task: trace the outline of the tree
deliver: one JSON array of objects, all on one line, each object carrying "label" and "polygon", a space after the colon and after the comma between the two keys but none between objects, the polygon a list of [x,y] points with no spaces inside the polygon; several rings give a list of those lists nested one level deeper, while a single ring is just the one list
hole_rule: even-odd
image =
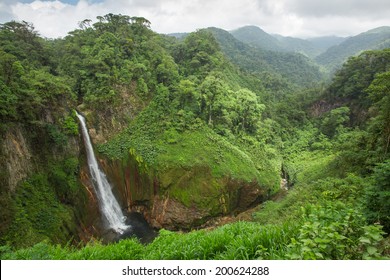
[{"label": "tree", "polygon": [[383,163],[379,164],[375,167],[374,172],[372,176],[372,182],[371,186],[368,190],[366,205],[368,216],[370,222],[379,222],[383,226],[385,231],[390,235],[390,160],[388,160]]},{"label": "tree", "polygon": [[80,28],[80,29],[84,30],[90,28],[91,26],[92,20],[88,19],[86,19],[78,23],[78,25]]},{"label": "tree", "polygon": [[264,105],[259,103],[256,95],[251,91],[247,89],[241,89],[236,92],[235,100],[236,99],[235,105],[236,104],[237,117],[236,124],[237,122],[236,133],[240,129],[243,131],[250,133],[255,133],[257,129],[258,124],[261,118],[261,113],[264,111],[265,107]]},{"label": "tree", "polygon": [[205,121],[207,122],[209,126],[213,126],[213,119],[218,117],[221,114],[219,106],[215,106],[219,103],[217,100],[221,98],[225,91],[222,80],[215,76],[211,74],[207,76],[200,86],[199,88],[201,95],[202,99],[201,110],[205,117],[206,117]]},{"label": "tree", "polygon": [[183,72],[188,75],[195,75],[198,77],[205,78],[211,71],[215,70],[216,66],[221,63],[222,57],[219,46],[212,33],[206,30],[199,30],[199,31],[192,33],[186,37],[182,45],[176,48],[175,55],[177,64],[183,64]]},{"label": "tree", "polygon": [[198,115],[200,112],[201,97],[196,87],[195,83],[189,80],[181,80],[179,83],[177,90],[178,97],[179,101],[179,108],[182,109],[191,111]]},{"label": "tree", "polygon": [[143,17],[131,17],[130,20],[132,23],[137,25],[144,26],[148,28],[150,28],[151,22],[145,18]]},{"label": "tree", "polygon": [[350,109],[347,107],[339,107],[341,108],[337,108],[330,111],[327,116],[323,119],[321,129],[324,134],[330,137],[333,137],[338,131],[341,128],[349,121],[349,117]]},{"label": "tree", "polygon": [[380,139],[380,144],[383,149],[384,157],[386,157],[389,151],[390,147],[390,71],[384,73],[378,74],[367,90],[370,98],[374,103],[373,107],[375,112],[377,112],[377,114],[371,122],[371,130],[378,130],[381,136]]},{"label": "tree", "polygon": [[17,80],[21,75],[23,68],[21,64],[14,55],[8,53],[3,51],[4,50],[0,49],[0,76],[5,84],[6,85],[10,87],[12,87],[13,84],[17,82]]},{"label": "tree", "polygon": [[178,79],[179,75],[178,72],[178,68],[177,66],[171,57],[166,55],[159,59],[158,63],[157,61],[156,73],[157,83],[162,83],[167,86],[174,84]]},{"label": "tree", "polygon": [[31,44],[34,44],[36,40],[38,37],[38,32],[36,32],[34,27],[32,23],[29,23],[25,21],[19,22],[15,21],[11,21],[3,24],[0,24],[0,30],[3,31],[14,34],[18,39],[22,40]]},{"label": "tree", "polygon": [[130,27],[130,22],[131,18],[128,16],[119,14],[117,15],[110,13],[103,16],[97,16],[98,22],[96,22],[93,26],[97,31],[102,33],[107,32],[115,33],[119,31],[121,29],[125,29]]},{"label": "tree", "polygon": [[10,118],[14,118],[16,115],[16,108],[18,97],[14,94],[13,94],[9,87],[0,79],[0,119],[2,124],[5,124]]},{"label": "tree", "polygon": [[38,34],[35,30],[32,24],[24,21],[20,22],[12,21],[0,25],[0,47],[6,52],[13,55],[20,61],[27,60],[31,65],[38,66],[45,66],[50,64],[50,57],[48,56],[44,46],[44,40],[40,38]]}]

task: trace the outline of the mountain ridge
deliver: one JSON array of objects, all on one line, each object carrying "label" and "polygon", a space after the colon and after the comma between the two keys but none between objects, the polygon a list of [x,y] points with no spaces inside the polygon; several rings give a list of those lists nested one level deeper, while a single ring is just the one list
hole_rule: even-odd
[{"label": "mountain ridge", "polygon": [[[206,29],[214,34],[214,36],[219,43],[222,50],[227,57],[235,64],[249,72],[260,74],[265,71],[269,71],[279,75],[284,80],[300,86],[310,84],[314,81],[319,81],[321,78],[321,74],[318,68],[307,56],[297,53],[269,50],[258,48],[252,45],[243,42],[234,37],[230,32],[214,27]],[[294,67],[289,67],[293,64],[298,66],[296,70]]]},{"label": "mountain ridge", "polygon": [[279,51],[283,51],[284,49],[277,38],[269,34],[259,27],[251,25],[248,25],[229,32],[231,34],[237,39],[252,46],[260,47],[267,50]]},{"label": "mountain ridge", "polygon": [[381,27],[375,28],[346,39],[338,45],[333,46],[328,49],[323,53],[315,58],[316,62],[324,66],[327,70],[333,71],[340,67],[346,60],[349,57],[357,55],[361,52],[367,50],[371,50],[384,49],[390,47],[390,27],[381,26]]}]

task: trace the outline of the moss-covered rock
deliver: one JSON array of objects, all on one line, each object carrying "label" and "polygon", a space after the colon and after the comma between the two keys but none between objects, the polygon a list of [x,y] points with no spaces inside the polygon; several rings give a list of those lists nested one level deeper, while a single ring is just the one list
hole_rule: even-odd
[{"label": "moss-covered rock", "polygon": [[[213,217],[242,211],[268,198],[279,178],[278,170],[272,170],[273,164],[259,171],[252,159],[245,151],[227,141],[206,127],[197,130],[177,133],[174,142],[157,138],[149,142],[150,150],[157,151],[154,156],[153,161],[148,161],[148,144],[140,150],[131,143],[138,143],[137,134],[131,134],[123,133],[100,147],[103,167],[116,187],[118,196],[124,208],[142,212],[152,225],[171,229],[189,229],[200,225]],[[110,151],[118,151],[119,144],[124,152],[119,159],[117,153],[111,154]],[[265,178],[264,173],[273,175]],[[275,182],[268,178],[276,178]]]}]

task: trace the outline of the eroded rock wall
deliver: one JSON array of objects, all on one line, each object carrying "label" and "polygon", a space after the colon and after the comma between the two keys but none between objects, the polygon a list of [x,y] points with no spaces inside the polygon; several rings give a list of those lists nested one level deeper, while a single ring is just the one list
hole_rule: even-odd
[{"label": "eroded rock wall", "polygon": [[214,217],[241,212],[267,199],[267,191],[255,182],[245,182],[227,177],[219,178],[213,177],[207,167],[197,166],[189,169],[177,168],[161,171],[144,170],[138,166],[136,160],[130,156],[124,160],[112,160],[104,159],[100,162],[114,186],[116,194],[124,210],[129,212],[134,211],[142,213],[151,225],[156,228],[164,228],[172,230],[187,230],[199,226]]},{"label": "eroded rock wall", "polygon": [[4,138],[1,144],[2,158],[2,166],[3,180],[2,184],[5,191],[9,191],[13,192],[20,181],[26,179],[33,170],[32,159],[32,155],[31,151],[23,134],[21,127],[15,127],[5,132]]}]

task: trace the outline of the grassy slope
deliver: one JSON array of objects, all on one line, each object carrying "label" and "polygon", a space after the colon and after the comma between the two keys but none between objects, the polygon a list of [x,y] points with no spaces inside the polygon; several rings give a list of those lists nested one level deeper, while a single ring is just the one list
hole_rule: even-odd
[{"label": "grassy slope", "polygon": [[277,259],[282,258],[286,250],[286,245],[297,233],[297,227],[292,224],[286,224],[283,226],[272,226],[261,227],[255,223],[240,222],[233,224],[224,226],[212,231],[204,230],[200,230],[185,234],[166,231],[161,231],[160,236],[148,245],[144,246],[133,239],[124,240],[116,244],[105,245],[97,244],[91,244],[79,250],[69,247],[52,246],[45,243],[41,243],[31,248],[20,250],[14,253],[10,253],[6,247],[1,248],[2,259],[124,259],[128,260],[137,259],[245,259],[268,258]]}]

